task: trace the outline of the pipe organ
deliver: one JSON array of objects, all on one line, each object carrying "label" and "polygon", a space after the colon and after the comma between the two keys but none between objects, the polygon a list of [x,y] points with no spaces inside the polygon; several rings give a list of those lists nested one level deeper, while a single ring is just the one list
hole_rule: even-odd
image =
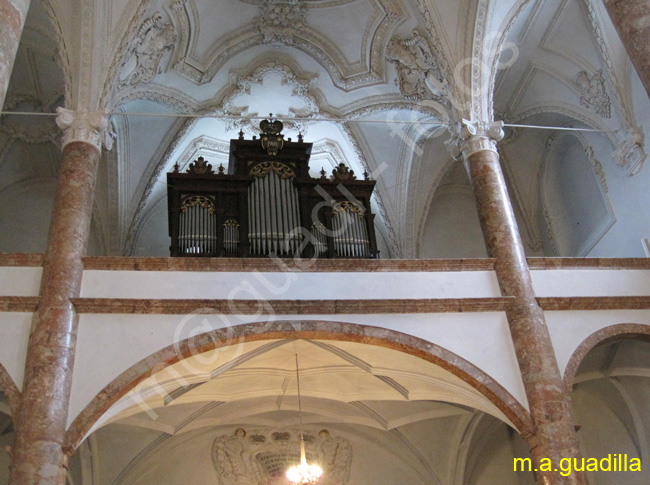
[{"label": "pipe organ", "polygon": [[312,178],[308,172],[312,143],[304,143],[300,134],[298,141],[284,140],[281,121],[264,120],[260,124],[260,139],[245,140],[241,131],[239,139],[231,140],[227,174],[222,166],[216,170],[200,156],[183,174],[176,165],[173,172],[167,174],[170,246],[171,256],[234,257],[260,257],[272,255],[283,257],[353,258],[377,258],[378,254],[370,202],[375,182],[367,179],[360,180],[342,163],[328,177],[323,169],[320,178]]}]

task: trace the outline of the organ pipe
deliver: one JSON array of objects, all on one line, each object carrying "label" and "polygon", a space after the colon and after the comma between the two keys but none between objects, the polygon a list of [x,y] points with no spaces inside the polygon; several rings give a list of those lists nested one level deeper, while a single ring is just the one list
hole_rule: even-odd
[{"label": "organ pipe", "polygon": [[298,216],[300,210],[297,189],[293,181],[295,177],[287,166],[277,163],[273,166],[269,165],[253,171],[254,179],[249,190],[249,238],[253,254],[260,255],[273,253],[280,255],[291,255],[297,248],[299,235],[296,229],[300,226]]},{"label": "organ pipe", "polygon": [[181,253],[188,254],[210,254],[215,252],[217,235],[216,234],[216,218],[214,198],[203,196],[188,196],[183,199],[181,207],[179,219],[179,249]]},{"label": "organ pipe", "polygon": [[365,209],[353,203],[347,202],[342,202],[334,207],[332,222],[332,226],[335,248],[339,256],[346,257],[369,257],[371,253],[366,224]]}]

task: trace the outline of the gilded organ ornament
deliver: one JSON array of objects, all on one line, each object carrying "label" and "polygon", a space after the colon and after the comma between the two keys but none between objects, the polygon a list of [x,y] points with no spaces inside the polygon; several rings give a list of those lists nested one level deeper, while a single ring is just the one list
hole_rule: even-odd
[{"label": "gilded organ ornament", "polygon": [[208,163],[203,157],[198,157],[198,159],[193,162],[189,164],[189,168],[187,169],[187,173],[200,174],[200,175],[209,174],[214,174],[214,170],[212,169],[212,165]]},{"label": "gilded organ ornament", "polygon": [[269,156],[276,156],[279,150],[281,150],[284,144],[284,135],[280,134],[283,128],[283,124],[278,120],[273,120],[263,120],[260,124],[260,129],[262,130],[261,139],[261,144]]},{"label": "gilded organ ornament", "polygon": [[279,162],[264,162],[257,165],[250,171],[250,175],[257,177],[263,177],[271,172],[275,172],[280,178],[285,179],[295,179],[295,174],[291,168],[284,164]]}]

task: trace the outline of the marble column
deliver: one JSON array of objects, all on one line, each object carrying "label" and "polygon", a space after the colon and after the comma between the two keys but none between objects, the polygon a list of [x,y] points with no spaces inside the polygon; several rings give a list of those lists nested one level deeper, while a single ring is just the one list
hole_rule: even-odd
[{"label": "marble column", "polygon": [[3,107],[20,39],[31,0],[0,0],[0,110]]},{"label": "marble column", "polygon": [[624,46],[649,96],[650,96],[650,0],[603,0],[612,22],[615,27]]},{"label": "marble column", "polygon": [[[571,415],[569,396],[565,394],[563,384],[543,312],[537,303],[530,273],[499,161],[495,143],[503,138],[502,123],[483,124],[466,122],[461,134],[463,141],[461,150],[469,171],[488,254],[495,259],[495,268],[502,295],[515,297],[506,314],[535,429],[533,436],[525,436],[529,444],[540,484],[575,484],[586,483],[583,473],[575,472],[566,477],[560,476],[560,458],[572,458],[580,456]],[[549,471],[545,471],[544,458],[550,459],[553,465]]]},{"label": "marble column", "polygon": [[65,484],[67,454],[63,447],[67,420],[78,323],[78,317],[69,299],[79,296],[83,269],[82,258],[85,254],[89,233],[101,139],[107,125],[107,118],[104,112],[78,113],[59,108],[57,123],[63,130],[63,160],[59,172],[40,289],[40,303],[34,316],[28,346],[22,395],[15,423],[15,443],[12,451],[11,484],[18,485],[45,484]]}]

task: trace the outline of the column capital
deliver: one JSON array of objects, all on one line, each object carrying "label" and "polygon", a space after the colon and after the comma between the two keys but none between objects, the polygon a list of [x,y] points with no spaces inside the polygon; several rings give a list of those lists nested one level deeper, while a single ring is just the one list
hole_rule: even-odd
[{"label": "column capital", "polygon": [[112,148],[114,134],[111,129],[109,121],[109,116],[107,110],[87,111],[75,111],[59,107],[57,110],[58,115],[56,119],[57,126],[63,130],[62,147],[72,142],[83,142],[91,144],[101,151],[102,145],[108,150]]},{"label": "column capital", "polygon": [[487,150],[496,152],[496,143],[504,138],[503,121],[485,122],[462,119],[460,127],[460,136],[461,140],[460,149],[466,161],[474,153]]}]

